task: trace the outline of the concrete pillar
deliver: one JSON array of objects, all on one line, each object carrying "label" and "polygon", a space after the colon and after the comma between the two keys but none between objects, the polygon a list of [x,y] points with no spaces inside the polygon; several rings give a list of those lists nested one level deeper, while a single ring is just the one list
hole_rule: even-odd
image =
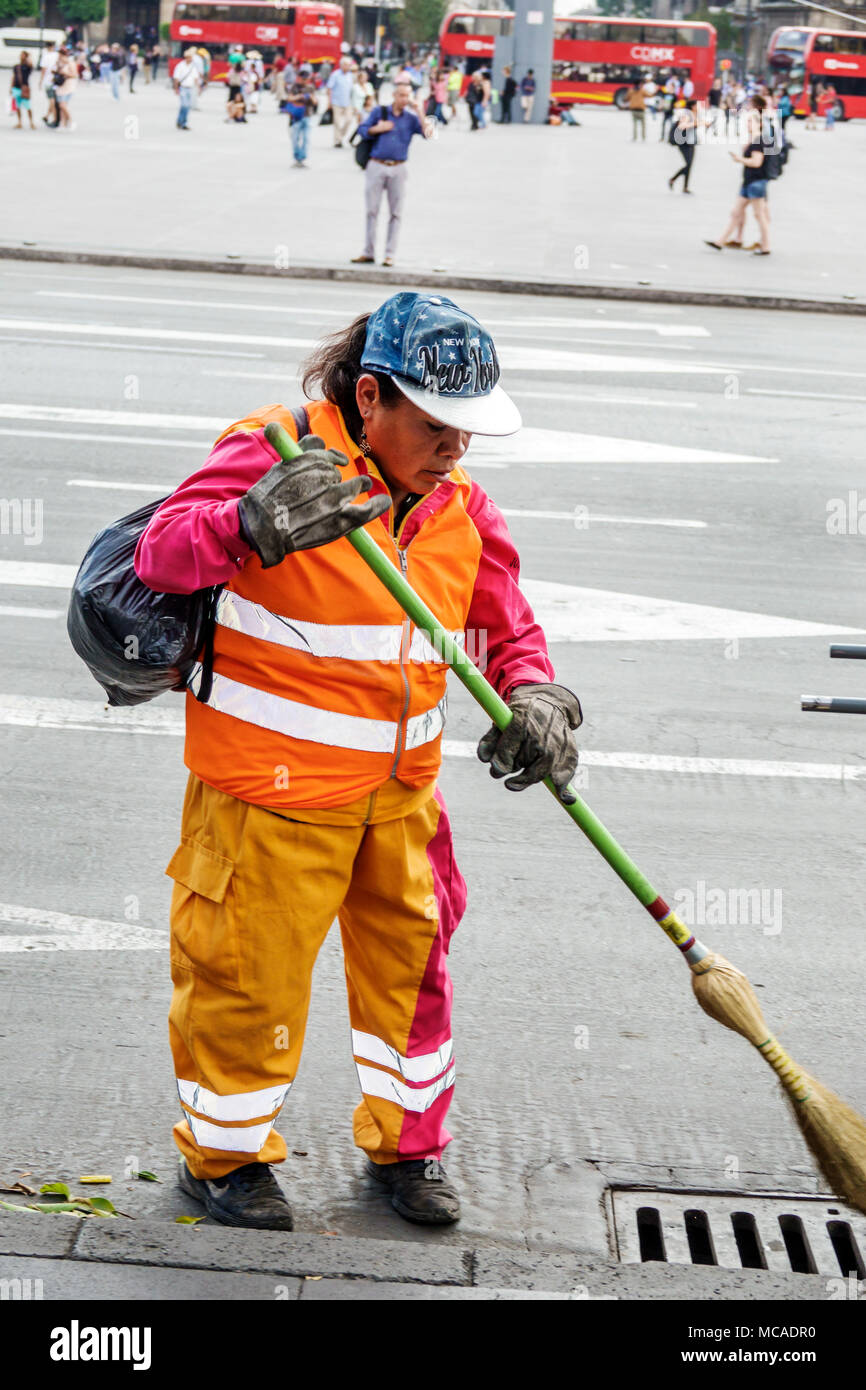
[{"label": "concrete pillar", "polygon": [[[528,70],[532,69],[536,84],[535,98],[531,120],[533,124],[546,124],[550,95],[553,42],[553,0],[516,0],[513,27],[514,57],[514,77],[518,86]],[[518,90],[513,109],[515,121],[523,119]]]},{"label": "concrete pillar", "polygon": [[[495,93],[501,93],[505,79],[503,70],[507,66],[513,67],[514,41],[513,36],[497,36],[494,41],[494,55],[491,71],[492,88]],[[491,114],[493,119],[498,121],[502,112],[501,104],[498,100],[493,105]],[[518,116],[518,104],[516,96],[512,103],[512,119],[516,120]]]}]

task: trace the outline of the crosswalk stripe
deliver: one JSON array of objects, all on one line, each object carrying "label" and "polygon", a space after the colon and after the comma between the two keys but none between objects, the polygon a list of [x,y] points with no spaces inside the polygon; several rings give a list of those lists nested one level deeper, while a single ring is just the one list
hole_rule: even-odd
[{"label": "crosswalk stripe", "polygon": [[[520,583],[549,642],[712,640],[727,642],[736,639],[838,635],[861,635],[863,629],[767,614],[576,586],[525,577]],[[77,570],[75,566],[32,561],[0,561],[0,586],[71,588]]]},{"label": "crosswalk stripe", "polygon": [[[0,726],[8,725],[82,732],[103,732],[182,737],[185,731],[184,713],[177,700],[177,709],[161,702],[133,707],[111,707],[92,701],[34,696],[0,695]],[[812,763],[796,761],[786,762],[762,759],[720,758],[620,751],[608,752],[581,748],[580,766],[625,771],[845,781],[866,780],[866,765]],[[457,740],[444,738],[442,747],[445,758],[476,758],[477,740]]]},{"label": "crosswalk stripe", "polygon": [[[30,951],[107,950],[167,950],[169,945],[169,933],[164,930],[139,926],[134,924],[27,907],[8,903],[0,903],[0,953],[18,953]],[[4,925],[25,926],[35,929],[27,933],[3,931]]]}]

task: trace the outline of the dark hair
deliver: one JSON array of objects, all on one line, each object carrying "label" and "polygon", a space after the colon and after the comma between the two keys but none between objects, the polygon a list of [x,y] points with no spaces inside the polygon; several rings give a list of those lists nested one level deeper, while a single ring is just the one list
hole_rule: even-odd
[{"label": "dark hair", "polygon": [[767,104],[765,99],[759,95],[753,95],[751,99],[751,104],[754,109],[760,112],[764,111]]},{"label": "dark hair", "polygon": [[[356,440],[360,438],[363,424],[356,403],[356,386],[358,379],[367,371],[360,365],[366,341],[366,331],[370,313],[365,313],[357,317],[349,326],[326,337],[303,364],[301,383],[305,395],[312,400],[317,387],[327,400],[339,408],[351,437]],[[370,371],[378,383],[382,403],[386,408],[402,400],[401,393],[387,374],[376,371]]]}]

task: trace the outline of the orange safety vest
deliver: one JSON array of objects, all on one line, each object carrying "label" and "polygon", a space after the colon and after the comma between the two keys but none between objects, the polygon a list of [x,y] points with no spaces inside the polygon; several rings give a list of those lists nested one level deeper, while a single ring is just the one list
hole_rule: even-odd
[{"label": "orange safety vest", "polygon": [[[441,763],[441,736],[445,721],[447,666],[344,537],[326,545],[290,554],[280,564],[265,570],[254,553],[219,596],[214,644],[213,688],[206,704],[187,693],[185,762],[201,780],[240,799],[275,809],[341,806],[369,794],[393,778],[416,790],[434,782]],[[456,640],[462,641],[481,553],[481,538],[466,510],[472,480],[457,466],[445,482],[410,508],[395,539],[390,530],[390,511],[364,528],[394,562]],[[374,494],[386,488],[374,465],[360,454],[337,407],[325,401],[308,406],[311,432],[349,457],[344,479],[370,472]],[[298,434],[290,411],[275,405],[230,427],[223,435],[260,430],[270,420],[278,420],[294,438]],[[200,670],[191,679],[191,690],[199,689]]]}]

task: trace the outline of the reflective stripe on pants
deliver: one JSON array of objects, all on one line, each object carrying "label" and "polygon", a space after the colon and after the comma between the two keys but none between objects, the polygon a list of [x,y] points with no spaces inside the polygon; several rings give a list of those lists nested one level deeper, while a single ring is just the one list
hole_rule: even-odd
[{"label": "reflective stripe on pants", "polygon": [[465,884],[454,862],[447,813],[437,793],[409,814],[379,823],[332,825],[299,821],[238,800],[189,777],[180,844],[167,870],[174,881],[171,954],[174,989],[169,1018],[171,1043],[184,1119],[174,1127],[175,1139],[195,1177],[214,1179],[248,1162],[276,1163],[286,1158],[286,1143],[273,1125],[300,1063],[314,961],[335,915],[341,926],[352,1033],[344,1055],[354,1055],[362,1096],[354,1115],[354,1142],[379,1163],[441,1155],[450,1138],[444,1122],[453,1091],[454,1071],[447,950],[465,905]]}]

